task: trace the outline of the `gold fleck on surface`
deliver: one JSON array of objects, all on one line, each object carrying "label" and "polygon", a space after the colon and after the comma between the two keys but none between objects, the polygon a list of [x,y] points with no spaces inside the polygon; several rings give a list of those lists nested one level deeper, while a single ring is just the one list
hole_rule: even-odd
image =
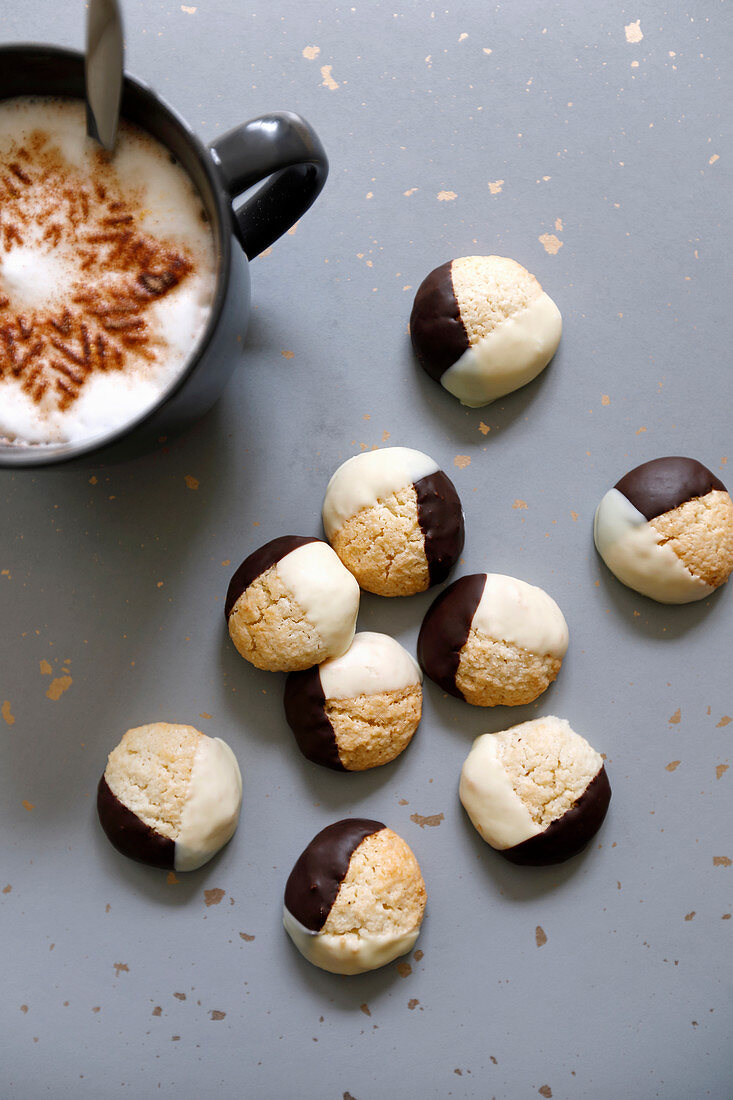
[{"label": "gold fleck on surface", "polygon": [[546,1084],[539,1087],[538,1091],[540,1095],[546,1098],[546,1100],[550,1100],[553,1094],[550,1086]]},{"label": "gold fleck on surface", "polygon": [[445,190],[441,190],[437,195],[438,201],[453,201],[459,196],[453,191]]},{"label": "gold fleck on surface", "polygon": [[309,60],[313,60],[317,57],[320,52],[320,47],[316,46],[306,46],[301,53],[303,57]]},{"label": "gold fleck on surface", "polygon": [[418,999],[414,998],[408,1001],[408,1008],[413,1011],[420,1003]]},{"label": "gold fleck on surface", "polygon": [[22,800],[22,804],[25,810],[29,812],[34,809],[34,804],[26,800]]},{"label": "gold fleck on surface", "polygon": [[732,865],[733,861],[729,857],[723,856],[714,856],[713,859],[713,866],[721,866],[728,867]]},{"label": "gold fleck on surface", "polygon": [[570,514],[573,521],[574,522],[576,522],[578,518],[578,513],[572,510],[571,509]]},{"label": "gold fleck on surface", "polygon": [[485,423],[481,421],[478,426],[480,432],[485,436],[491,431],[490,426],[486,425]]},{"label": "gold fleck on surface", "polygon": [[488,185],[491,194],[494,195],[501,193],[503,185],[505,181],[502,179],[493,181],[489,181]]},{"label": "gold fleck on surface", "polygon": [[181,1001],[185,1001],[186,999],[186,994],[182,992],[174,992],[173,995],[175,998]]},{"label": "gold fleck on surface", "polygon": [[220,904],[224,897],[226,892],[225,890],[218,888],[214,888],[210,889],[204,889],[204,895],[205,905],[209,907]]},{"label": "gold fleck on surface", "polygon": [[527,509],[528,507],[527,502],[521,499],[517,498],[511,507],[515,510]]},{"label": "gold fleck on surface", "polygon": [[414,954],[414,960],[417,962],[421,961],[424,956],[424,950],[418,949]]},{"label": "gold fleck on surface", "polygon": [[410,816],[410,820],[418,824],[421,829],[426,826],[433,827],[438,826],[444,819],[444,814],[442,813],[425,816],[416,813],[411,815]]},{"label": "gold fleck on surface", "polygon": [[391,433],[385,429],[382,434],[382,442],[386,442],[390,437]]},{"label": "gold fleck on surface", "polygon": [[669,725],[679,724],[681,720],[681,708],[678,707],[672,716],[668,719]]},{"label": "gold fleck on surface", "polygon": [[674,772],[677,768],[681,762],[680,760],[674,760],[669,763],[665,766],[665,770],[669,772]]},{"label": "gold fleck on surface", "polygon": [[221,565],[225,567],[230,565],[231,563],[231,559],[224,559],[221,563]]},{"label": "gold fleck on surface", "polygon": [[637,20],[626,25],[624,29],[627,43],[634,44],[640,42],[643,38],[643,33],[640,27],[640,19]]},{"label": "gold fleck on surface", "polygon": [[250,942],[254,941],[255,937],[253,934],[249,934],[242,932],[239,933],[240,938],[246,942]]},{"label": "gold fleck on surface", "polygon": [[715,769],[716,773],[716,778],[720,779],[723,775],[729,768],[729,765],[725,764],[718,764]]},{"label": "gold fleck on surface", "polygon": [[167,875],[166,882],[167,885],[174,885],[179,884],[180,881],[175,874],[174,871],[169,871]]},{"label": "gold fleck on surface", "polygon": [[471,464],[471,460],[470,456],[466,455],[456,455],[454,458],[454,464],[457,468],[462,469],[467,467]]},{"label": "gold fleck on surface", "polygon": [[153,1010],[152,1011],[152,1015],[158,1017],[162,1016],[162,1007],[160,1006],[155,1006]]},{"label": "gold fleck on surface", "polygon": [[646,426],[642,426],[636,430],[635,434],[638,435],[646,432],[647,430]]},{"label": "gold fleck on surface", "polygon": [[693,910],[685,915],[684,920],[687,922],[691,921],[694,917],[696,915],[696,911]]},{"label": "gold fleck on surface", "polygon": [[561,218],[557,218],[555,221],[555,229],[558,233],[563,231],[563,224]]},{"label": "gold fleck on surface", "polygon": [[6,699],[3,703],[0,711],[4,720],[8,726],[12,726],[15,722],[15,718],[11,710],[11,703]]},{"label": "gold fleck on surface", "polygon": [[606,394],[602,394],[601,399],[601,404],[604,406],[608,406],[610,403],[610,396]]},{"label": "gold fleck on surface", "polygon": [[288,360],[294,358],[294,351],[287,349],[281,351],[282,357]]},{"label": "gold fleck on surface", "polygon": [[39,663],[40,672],[44,675],[52,675],[52,667],[50,663],[45,659],[41,659]]},{"label": "gold fleck on surface", "polygon": [[121,972],[129,972],[129,968],[128,964],[120,962],[112,964],[118,978]]},{"label": "gold fleck on surface", "polygon": [[323,86],[327,87],[330,90],[336,90],[339,88],[339,84],[332,76],[332,65],[325,65],[321,67],[321,73]]},{"label": "gold fleck on surface", "polygon": [[20,1011],[24,1013],[25,1014],[27,1014],[28,1010],[28,1005],[24,1004],[20,1006]]},{"label": "gold fleck on surface", "polygon": [[199,482],[196,478],[191,475],[185,475],[184,479],[187,486],[190,490],[197,490],[199,487]]},{"label": "gold fleck on surface", "polygon": [[187,14],[195,14],[197,11],[197,7],[193,6],[181,5],[181,11]]},{"label": "gold fleck on surface", "polygon": [[555,234],[544,233],[537,238],[548,254],[553,255],[557,254],[563,244]]},{"label": "gold fleck on surface", "polygon": [[46,692],[46,696],[53,701],[58,701],[60,698],[68,689],[73,683],[71,675],[63,675],[52,680]]},{"label": "gold fleck on surface", "polygon": [[721,728],[727,726],[733,720],[729,715],[724,715],[716,725],[716,728]]},{"label": "gold fleck on surface", "polygon": [[5,894],[9,894],[12,890],[12,885],[8,884],[3,888],[2,893]]},{"label": "gold fleck on surface", "polygon": [[365,1015],[369,1017],[371,1016],[371,1012],[367,1003],[360,1004],[360,1009]]},{"label": "gold fleck on surface", "polygon": [[98,480],[96,476],[93,476],[89,478],[89,484],[94,485],[98,484]]},{"label": "gold fleck on surface", "polygon": [[220,1010],[211,1010],[211,1020],[218,1021],[224,1019],[226,1015],[226,1013]]},{"label": "gold fleck on surface", "polygon": [[715,163],[720,159],[718,154],[713,154],[709,159],[708,163],[710,164],[708,165],[712,165]]},{"label": "gold fleck on surface", "polygon": [[542,927],[538,925],[535,931],[535,938],[537,948],[541,947],[547,943],[547,936]]},{"label": "gold fleck on surface", "polygon": [[401,978],[407,978],[412,972],[412,968],[409,963],[403,962],[399,962],[396,967],[397,971]]}]

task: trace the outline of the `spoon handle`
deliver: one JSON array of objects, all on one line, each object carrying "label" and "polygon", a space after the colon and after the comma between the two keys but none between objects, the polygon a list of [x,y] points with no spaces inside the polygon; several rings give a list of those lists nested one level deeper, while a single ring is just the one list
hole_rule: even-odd
[{"label": "spoon handle", "polygon": [[118,126],[123,78],[124,50],[122,20],[117,0],[89,0],[87,23],[85,74],[87,117],[87,132],[90,137],[98,141],[110,152],[114,150]]}]

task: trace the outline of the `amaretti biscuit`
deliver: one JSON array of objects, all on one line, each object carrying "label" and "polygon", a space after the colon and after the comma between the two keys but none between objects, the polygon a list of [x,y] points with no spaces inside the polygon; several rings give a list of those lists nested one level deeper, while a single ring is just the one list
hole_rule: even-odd
[{"label": "amaretti biscuit", "polygon": [[364,819],[346,819],[328,826],[313,839],[298,859],[288,879],[285,891],[283,921],[286,930],[297,948],[309,962],[329,972],[350,975],[376,969],[409,952],[417,941],[426,903],[426,891],[418,863],[405,841],[379,821]]},{"label": "amaretti biscuit", "polygon": [[580,852],[597,832],[605,817],[612,796],[602,757],[563,719],[548,715],[493,734],[484,734],[475,740],[462,769],[459,790],[460,799],[472,823],[485,841],[513,863],[538,866],[562,862]]},{"label": "amaretti biscuit", "polygon": [[446,691],[474,705],[485,706],[526,704],[538,697],[557,676],[568,646],[568,628],[560,608],[544,590],[508,575],[481,573],[460,578],[442,592],[427,611],[420,630],[417,649],[418,659],[425,674]]},{"label": "amaretti biscuit", "polygon": [[331,548],[324,542],[313,537],[283,536],[268,542],[246,558],[230,580],[225,605],[225,612],[230,636],[240,654],[258,668],[271,671],[287,671],[304,669],[345,651],[353,639],[359,604],[359,586]]},{"label": "amaretti biscuit", "polygon": [[383,596],[405,596],[423,591],[445,579],[460,555],[464,542],[464,523],[461,503],[452,482],[432,458],[412,448],[394,447],[361,453],[344,462],[330,479],[323,504],[323,523],[327,538],[341,560],[365,590]]},{"label": "amaretti biscuit", "polygon": [[220,739],[207,736],[191,726],[160,722],[129,729],[109,755],[106,768],[98,786],[97,805],[99,820],[108,838],[118,851],[135,860],[157,867],[179,871],[195,870],[214,856],[232,837],[237,827],[242,797],[242,780],[237,760],[228,745]]},{"label": "amaretti biscuit", "polygon": [[284,699],[286,717],[302,753],[310,760],[336,770],[359,771],[389,763],[407,747],[420,721],[422,700],[421,673],[417,663],[395,639],[381,633],[359,632],[346,653],[308,670],[290,673],[286,681]]},{"label": "amaretti biscuit", "polygon": [[622,583],[642,594],[662,603],[683,604],[704,598],[726,581],[733,570],[733,503],[723,483],[705,466],[691,458],[675,456],[654,459],[628,472],[602,499],[595,514],[594,535],[596,548],[608,567]]},{"label": "amaretti biscuit", "polygon": [[417,291],[410,320],[411,339],[418,359],[425,371],[466,406],[481,407],[527,384],[543,370],[553,357],[560,341],[562,326],[560,311],[532,274],[514,260],[497,256],[469,256],[452,260],[434,269],[424,280]]}]

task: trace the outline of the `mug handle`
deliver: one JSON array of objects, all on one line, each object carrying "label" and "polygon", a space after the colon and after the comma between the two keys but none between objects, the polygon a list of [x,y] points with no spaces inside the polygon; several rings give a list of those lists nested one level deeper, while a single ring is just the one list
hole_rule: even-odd
[{"label": "mug handle", "polygon": [[315,132],[301,116],[292,112],[275,112],[251,120],[234,128],[209,145],[209,151],[221,175],[222,181],[232,200],[264,179],[268,181],[233,214],[234,230],[248,258],[253,259],[282,235],[307,211],[322,190],[328,174],[328,161],[322,145]]}]

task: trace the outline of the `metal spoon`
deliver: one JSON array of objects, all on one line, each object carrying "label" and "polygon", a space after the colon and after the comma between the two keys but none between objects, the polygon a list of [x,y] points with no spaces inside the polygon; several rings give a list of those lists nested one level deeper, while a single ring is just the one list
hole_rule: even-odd
[{"label": "metal spoon", "polygon": [[113,152],[115,146],[119,117],[123,78],[124,52],[122,20],[117,0],[89,0],[87,23],[85,70],[87,132],[90,137],[100,142],[109,152]]}]

